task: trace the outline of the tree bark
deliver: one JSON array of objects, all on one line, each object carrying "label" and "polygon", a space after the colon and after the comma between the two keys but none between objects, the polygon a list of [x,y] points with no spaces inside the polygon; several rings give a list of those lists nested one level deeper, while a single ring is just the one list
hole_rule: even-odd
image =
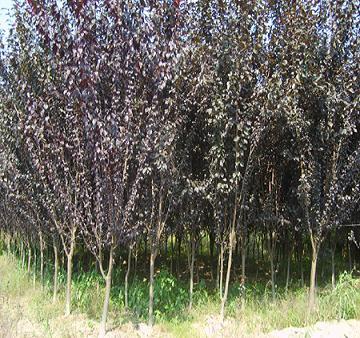
[{"label": "tree bark", "polygon": [[128,252],[127,269],[125,277],[125,308],[128,308],[128,281],[130,272],[131,262],[132,248],[130,245]]},{"label": "tree bark", "polygon": [[174,253],[174,249],[175,251],[174,247],[173,238],[173,234],[170,235],[171,249],[170,265],[170,273],[173,274],[173,269]]},{"label": "tree bark", "polygon": [[223,242],[221,242],[220,247],[220,265],[219,282],[219,287],[220,299],[222,299],[223,295],[223,276],[224,258],[224,246]]},{"label": "tree bark", "polygon": [[58,248],[56,244],[55,240],[53,241],[54,259],[54,265],[53,290],[53,303],[55,303],[57,298],[58,284],[58,266],[59,262],[58,253]]},{"label": "tree bark", "polygon": [[309,311],[310,311],[314,310],[315,306],[316,296],[316,275],[317,263],[319,248],[319,244],[317,243],[312,243],[312,258],[311,269],[310,280],[309,301]]},{"label": "tree bark", "polygon": [[274,254],[275,253],[271,252],[269,254],[270,261],[271,273],[271,278],[272,296],[272,300],[275,301],[275,279],[274,262]]},{"label": "tree bark", "polygon": [[32,252],[30,244],[28,246],[28,261],[27,272],[30,276],[31,266]]},{"label": "tree bark", "polygon": [[108,267],[108,269],[105,280],[105,295],[102,314],[99,330],[99,338],[105,337],[106,331],[106,325],[108,313],[110,298],[111,284],[112,280],[113,260],[113,253],[114,249],[113,244],[110,249]]},{"label": "tree bark", "polygon": [[193,309],[192,308],[193,300],[193,294],[194,276],[194,271],[195,253],[195,243],[194,238],[191,238],[191,250],[190,269],[190,280],[189,299],[189,310]]},{"label": "tree bark", "polygon": [[75,233],[73,233],[69,251],[66,256],[67,256],[67,274],[66,295],[65,312],[65,316],[66,316],[70,315],[71,311],[71,289],[72,277],[73,261],[73,257],[75,246]]},{"label": "tree bark", "polygon": [[241,246],[241,279],[240,284],[243,292],[241,304],[242,310],[244,310],[245,306],[245,301],[246,301],[245,297],[246,295],[245,290],[246,272],[246,247],[244,241],[242,241]]},{"label": "tree bark", "polygon": [[154,313],[153,309],[154,303],[154,267],[156,256],[156,248],[152,245],[151,244],[150,263],[150,278],[149,283],[150,281],[149,290],[149,325],[153,327],[154,321]]},{"label": "tree bark", "polygon": [[10,237],[11,236],[7,235],[7,253],[9,257],[11,253],[11,252]]},{"label": "tree bark", "polygon": [[180,266],[181,250],[181,244],[182,240],[180,235],[178,235],[177,237],[176,235],[178,247],[177,248],[177,255],[176,259],[177,271],[177,277],[181,276],[180,275]]},{"label": "tree bark", "polygon": [[43,291],[44,287],[44,244],[41,232],[40,234],[40,276],[41,288]]},{"label": "tree bark", "polygon": [[229,252],[228,257],[227,272],[226,276],[224,294],[222,298],[221,304],[221,308],[220,317],[222,322],[224,321],[225,309],[225,305],[227,300],[228,292],[230,277],[232,261],[232,255],[235,237],[235,226],[233,226],[230,232],[229,237]]},{"label": "tree bark", "polygon": [[138,244],[139,243],[135,242],[135,247],[134,262],[134,267],[133,280],[135,280],[137,275],[137,270],[138,254]]},{"label": "tree bark", "polygon": [[286,280],[285,291],[287,294],[289,285],[290,277],[290,267],[292,251],[291,249],[290,251],[287,258],[287,263]]},{"label": "tree bark", "polygon": [[332,283],[332,287],[334,290],[335,286],[335,262],[334,258],[335,254],[335,250],[333,247],[331,250],[331,258],[332,274],[332,279],[331,277]]},{"label": "tree bark", "polygon": [[36,280],[36,272],[37,258],[36,247],[34,250],[34,256],[33,271],[33,285],[35,288]]},{"label": "tree bark", "polygon": [[350,273],[353,269],[352,262],[351,249],[351,245],[349,241],[348,242],[348,252],[349,268]]},{"label": "tree bark", "polygon": [[215,237],[211,231],[209,234],[209,249],[210,253],[211,269],[211,279],[213,282],[214,278],[214,253],[215,241]]},{"label": "tree bark", "polygon": [[26,259],[25,254],[25,252],[23,242],[21,242],[21,255],[22,265],[22,269],[26,268],[25,267],[25,257]]}]

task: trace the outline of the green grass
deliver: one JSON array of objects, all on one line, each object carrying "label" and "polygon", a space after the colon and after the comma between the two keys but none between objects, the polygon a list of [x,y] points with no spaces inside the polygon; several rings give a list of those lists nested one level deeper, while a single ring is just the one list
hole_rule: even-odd
[{"label": "green grass", "polygon": [[[339,276],[335,290],[328,285],[321,286],[318,291],[317,303],[317,310],[309,316],[307,309],[308,296],[307,289],[293,283],[287,294],[283,288],[277,288],[277,296],[274,302],[271,298],[271,292],[269,284],[265,282],[249,282],[243,290],[238,283],[233,283],[230,288],[227,309],[227,318],[236,331],[239,325],[244,332],[266,332],[291,326],[297,327],[310,325],[316,322],[337,319],[360,319],[360,280],[345,272]],[[157,325],[177,337],[197,337],[199,331],[198,324],[206,322],[207,318],[217,316],[220,308],[220,300],[217,290],[209,288],[203,280],[195,285],[194,296],[194,305],[192,310],[188,311],[188,281],[179,280],[165,269],[156,274],[155,297],[155,310]],[[10,299],[22,298],[22,302],[26,302],[32,318],[42,325],[46,332],[51,331],[51,321],[55,318],[62,316],[64,303],[64,290],[65,275],[62,271],[59,277],[61,283],[59,293],[59,300],[53,305],[51,295],[52,276],[49,272],[46,276],[45,291],[41,291],[40,284],[33,286],[32,279],[21,269],[17,260],[13,257],[2,255],[0,259],[0,295],[5,295]],[[146,278],[131,280],[129,291],[129,309],[124,309],[124,288],[122,282],[123,275],[115,275],[114,282],[111,294],[110,312],[109,317],[112,325],[118,326],[128,322],[142,322],[147,320],[148,292],[148,282]],[[100,275],[91,271],[74,274],[72,289],[73,310],[75,314],[85,314],[91,324],[98,320],[101,313],[104,291],[104,282]],[[245,294],[245,306],[242,307],[242,300],[240,296]]]}]

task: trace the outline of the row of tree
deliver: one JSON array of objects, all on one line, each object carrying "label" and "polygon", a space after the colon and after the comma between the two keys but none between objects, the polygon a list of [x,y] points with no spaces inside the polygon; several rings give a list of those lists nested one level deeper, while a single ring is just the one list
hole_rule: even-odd
[{"label": "row of tree", "polygon": [[195,252],[200,236],[209,233],[211,257],[216,243],[221,270],[221,314],[223,318],[231,278],[233,253],[236,245],[242,253],[242,283],[245,283],[245,264],[249,235],[267,234],[272,276],[274,272],[274,257],[279,239],[293,249],[293,242],[303,243],[309,238],[312,250],[309,308],[314,307],[316,266],[320,247],[327,235],[346,223],[356,223],[360,198],[359,78],[359,20],[354,1],[274,1],[270,0],[252,1],[202,0],[197,1],[107,0],[84,1],[29,0],[15,2],[13,13],[14,24],[1,49],[0,80],[0,226],[3,233],[30,249],[35,242],[41,253],[41,275],[43,279],[43,254],[46,247],[53,246],[56,290],[59,250],[67,257],[66,315],[71,311],[71,283],[75,246],[83,246],[94,255],[106,284],[106,290],[100,333],[104,334],[108,309],[114,260],[117,250],[127,248],[130,260],[134,245],[145,238],[150,252],[149,321],[154,321],[154,266],[160,247],[174,232],[189,242],[190,305],[192,301]]}]

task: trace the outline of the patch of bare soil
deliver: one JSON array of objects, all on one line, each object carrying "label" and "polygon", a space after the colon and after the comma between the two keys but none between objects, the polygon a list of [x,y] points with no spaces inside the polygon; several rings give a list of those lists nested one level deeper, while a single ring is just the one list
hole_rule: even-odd
[{"label": "patch of bare soil", "polygon": [[204,337],[215,338],[219,337],[256,338],[360,338],[360,320],[343,320],[337,321],[319,322],[312,326],[300,328],[291,327],[280,330],[273,331],[267,334],[259,332],[247,333],[241,323],[233,319],[224,321],[223,324],[217,316],[210,316],[205,319],[203,323],[194,323],[193,326],[200,337]]},{"label": "patch of bare soil", "polygon": [[[69,316],[57,316],[47,321],[46,325],[43,323],[37,323],[31,314],[29,307],[25,300],[28,298],[16,297],[11,299],[3,295],[0,295],[0,338],[41,338],[45,337],[60,338],[66,337],[83,338],[94,338],[98,337],[98,323],[88,318],[84,315],[78,314],[73,314]],[[105,338],[124,338],[139,337],[143,338],[150,337],[171,337],[168,333],[164,332],[162,328],[157,326],[152,328],[143,323],[135,324],[129,322],[117,327],[109,328]]]},{"label": "patch of bare soil", "polygon": [[296,328],[292,327],[281,330],[271,332],[268,336],[270,338],[298,338],[302,337],[311,338],[360,338],[360,320],[341,320],[339,321],[319,322],[312,326],[308,327],[300,328]]},{"label": "patch of bare soil", "polygon": [[17,337],[21,338],[30,337],[44,337],[44,332],[41,326],[37,323],[29,319],[26,315],[26,304],[19,302],[14,302],[7,297],[1,294],[0,299],[0,338],[8,338]]}]

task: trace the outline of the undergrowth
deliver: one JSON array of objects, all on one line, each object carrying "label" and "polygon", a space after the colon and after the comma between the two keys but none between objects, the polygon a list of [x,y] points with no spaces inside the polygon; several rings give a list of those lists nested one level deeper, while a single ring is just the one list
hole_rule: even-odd
[{"label": "undergrowth", "polygon": [[[290,326],[304,326],[313,324],[318,321],[323,321],[337,319],[360,319],[360,281],[350,273],[344,272],[339,276],[335,289],[328,285],[318,289],[317,310],[309,315],[307,310],[308,300],[307,289],[295,284],[287,292],[281,288],[277,289],[276,301],[272,300],[269,285],[263,282],[248,283],[244,289],[237,283],[233,283],[230,288],[227,309],[227,316],[230,321],[239,322],[248,333],[259,329],[263,332]],[[218,316],[220,305],[218,290],[209,288],[203,280],[197,283],[194,290],[194,304],[192,310],[188,311],[188,282],[176,278],[165,269],[156,274],[155,291],[155,311],[157,323],[164,326],[175,335],[181,337],[193,336],[196,331],[193,324],[202,322],[210,316]],[[42,292],[39,284],[34,288],[32,280],[20,266],[16,259],[5,255],[0,257],[1,278],[0,283],[0,294],[6,294],[10,297],[15,297],[23,293],[27,290],[32,289],[30,306],[38,321],[46,327],[47,323],[52,316],[58,316],[62,314],[64,295],[65,274],[62,270],[59,274],[60,289],[58,301],[53,305],[51,301],[52,274],[46,273],[44,292]],[[147,320],[148,300],[148,280],[137,277],[129,282],[129,307],[125,310],[124,301],[124,288],[120,275],[115,278],[111,294],[110,315],[114,323],[120,324],[126,321],[143,321]],[[84,313],[90,318],[98,320],[101,312],[104,292],[104,282],[101,276],[94,271],[74,274],[72,290],[73,309],[75,313]],[[242,300],[245,295],[245,304]]]}]

